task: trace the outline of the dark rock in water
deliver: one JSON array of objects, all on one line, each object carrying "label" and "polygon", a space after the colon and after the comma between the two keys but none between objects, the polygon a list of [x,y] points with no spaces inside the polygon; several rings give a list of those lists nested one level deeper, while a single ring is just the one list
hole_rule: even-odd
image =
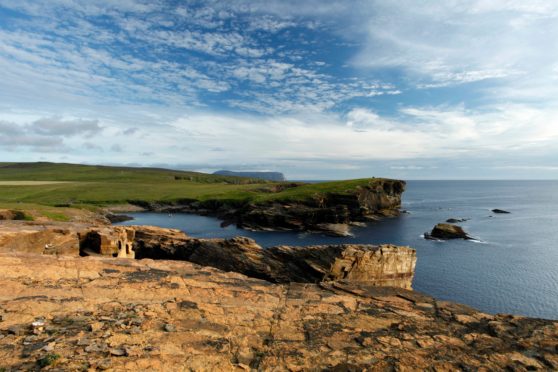
[{"label": "dark rock in water", "polygon": [[510,214],[511,212],[505,210],[499,209],[493,209],[491,210],[493,213],[500,214]]},{"label": "dark rock in water", "polygon": [[464,222],[470,220],[467,218],[450,218],[446,220],[446,222],[451,224],[456,223]]},{"label": "dark rock in water", "polygon": [[434,240],[441,239],[439,240],[458,239],[464,239],[468,240],[472,239],[460,226],[444,223],[439,223],[434,227],[430,233],[425,233],[425,238]]},{"label": "dark rock in water", "polygon": [[216,175],[228,176],[232,176],[252,178],[281,182],[286,180],[284,175],[279,172],[240,172],[222,170],[212,173]]},{"label": "dark rock in water", "polygon": [[111,223],[115,223],[129,221],[134,219],[133,217],[125,215],[108,213],[110,214],[106,214],[105,216]]}]

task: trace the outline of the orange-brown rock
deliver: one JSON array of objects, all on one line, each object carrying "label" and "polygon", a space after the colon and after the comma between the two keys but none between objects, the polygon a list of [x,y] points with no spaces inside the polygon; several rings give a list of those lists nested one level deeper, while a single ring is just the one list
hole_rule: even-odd
[{"label": "orange-brown rock", "polygon": [[136,233],[134,249],[137,258],[168,259],[184,260],[202,265],[215,267],[227,271],[233,271],[277,283],[298,282],[316,283],[323,281],[344,279],[351,281],[361,281],[374,285],[395,286],[410,289],[416,262],[416,252],[410,248],[390,245],[327,245],[298,247],[286,246],[263,248],[252,239],[240,237],[229,239],[197,239],[188,237],[180,231],[140,226],[134,226]]},{"label": "orange-brown rock", "polygon": [[0,252],[26,252],[61,255],[95,254],[133,258],[132,246],[135,230],[124,226],[116,226],[94,225],[82,223],[14,221],[3,221],[0,225]]},{"label": "orange-brown rock", "polygon": [[35,222],[19,221],[3,221],[0,225],[0,252],[25,252],[47,254],[53,254],[76,255],[79,253],[79,232],[87,228],[90,225],[49,222],[44,224]]},{"label": "orange-brown rock", "polygon": [[462,305],[442,301],[408,290],[339,282],[323,284],[296,283],[276,284],[185,262],[1,253],[0,259],[0,368],[9,371],[38,369],[40,363],[47,370],[181,371],[186,370],[265,370],[288,371],[317,370],[397,370],[401,371],[428,370],[511,370],[558,370],[558,322],[505,315],[488,315]]},{"label": "orange-brown rock", "polygon": [[188,261],[202,265],[215,267],[227,271],[234,271],[250,276],[278,283],[297,282],[316,283],[322,281],[345,279],[351,281],[362,281],[370,284],[395,286],[410,289],[415,267],[416,257],[415,251],[407,247],[362,245],[328,245],[304,247],[281,246],[264,249],[251,239],[241,237],[230,239],[197,239],[189,237],[181,231],[150,226],[96,226],[72,223],[56,223],[11,222],[0,224],[0,252],[25,252],[89,256],[94,255],[134,258],[170,259]]}]

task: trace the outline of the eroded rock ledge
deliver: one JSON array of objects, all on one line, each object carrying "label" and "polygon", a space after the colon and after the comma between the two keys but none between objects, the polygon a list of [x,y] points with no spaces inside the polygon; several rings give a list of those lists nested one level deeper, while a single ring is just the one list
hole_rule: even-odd
[{"label": "eroded rock ledge", "polygon": [[210,200],[206,201],[184,200],[171,203],[135,201],[129,201],[151,211],[171,213],[181,212],[212,215],[224,220],[224,224],[235,224],[241,228],[255,230],[286,230],[320,232],[338,236],[345,236],[350,234],[350,224],[380,219],[386,217],[397,217],[400,213],[401,197],[406,185],[405,181],[384,179],[371,179],[367,186],[359,186],[341,193],[329,193],[317,194],[302,198],[294,197],[290,200],[286,199],[255,203],[224,200]]},{"label": "eroded rock ledge", "polygon": [[0,252],[0,368],[10,371],[35,369],[39,360],[53,362],[49,368],[60,370],[154,370],[163,371],[188,370],[276,370],[280,371],[323,370],[515,370],[558,370],[558,322],[512,316],[485,314],[465,306],[443,301],[403,289],[368,286],[364,284],[336,282],[325,284],[276,284],[185,262],[58,256]]},{"label": "eroded rock ledge", "polygon": [[410,248],[390,245],[327,245],[303,247],[280,246],[265,249],[256,244],[254,240],[241,237],[229,239],[201,239],[191,238],[181,231],[150,226],[96,226],[68,223],[39,224],[31,222],[12,222],[0,224],[0,252],[26,252],[46,254],[91,256],[92,255],[142,259],[144,258],[182,260],[227,271],[232,271],[277,283],[299,282],[306,283],[341,280],[366,283],[379,286],[392,286],[410,289],[416,264],[416,252]]}]

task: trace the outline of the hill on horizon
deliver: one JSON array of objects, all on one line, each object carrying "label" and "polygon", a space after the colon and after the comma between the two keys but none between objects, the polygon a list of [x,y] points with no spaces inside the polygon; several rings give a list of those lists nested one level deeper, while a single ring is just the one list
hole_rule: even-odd
[{"label": "hill on horizon", "polygon": [[231,176],[243,177],[254,178],[278,182],[286,181],[284,174],[280,172],[258,171],[238,171],[220,170],[213,173],[214,175]]}]

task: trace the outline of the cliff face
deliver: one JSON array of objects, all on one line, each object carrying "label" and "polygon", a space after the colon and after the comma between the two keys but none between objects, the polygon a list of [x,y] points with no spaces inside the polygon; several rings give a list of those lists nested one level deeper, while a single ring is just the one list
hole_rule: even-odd
[{"label": "cliff face", "polygon": [[330,245],[303,247],[280,246],[264,249],[250,239],[241,237],[230,239],[194,239],[178,230],[146,226],[93,226],[63,223],[41,224],[27,222],[0,224],[0,252],[26,252],[44,254],[96,256],[182,260],[227,271],[232,271],[277,283],[300,282],[311,283],[340,280],[359,282],[382,286],[386,285],[410,289],[415,269],[416,257],[415,251],[407,247],[362,245]]},{"label": "cliff face", "polygon": [[367,283],[371,285],[400,287],[410,289],[415,270],[416,252],[408,247],[400,247],[389,245],[376,246],[372,245],[328,245],[299,247],[281,246],[264,249],[248,238],[218,239],[189,239],[182,236],[176,240],[162,240],[157,237],[163,232],[150,230],[148,239],[142,227],[138,227],[134,249],[137,258],[174,259],[183,260],[206,266],[216,267],[222,270],[238,272],[253,277],[277,283],[299,282],[312,283],[341,280]]},{"label": "cliff face", "polygon": [[[212,215],[224,220],[226,224],[235,224],[241,228],[252,230],[286,230],[320,232],[324,232],[331,235],[342,236],[350,235],[350,224],[376,220],[386,217],[395,217],[400,214],[401,198],[406,186],[405,181],[384,179],[370,179],[369,183],[339,192],[320,192],[312,193],[302,198],[298,197],[271,198],[271,201],[252,203],[211,200],[203,201],[187,200],[171,203],[153,203],[134,201],[134,203],[150,210],[162,212],[181,212]],[[277,192],[302,186],[296,184],[277,186]],[[273,193],[273,188],[268,188],[267,192]]]},{"label": "cliff face", "polygon": [[38,369],[39,364],[50,370],[174,371],[179,370],[275,370],[284,371],[319,370],[358,371],[362,370],[397,371],[426,370],[440,371],[459,370],[558,370],[558,322],[505,315],[488,315],[462,305],[436,300],[428,296],[398,288],[371,287],[361,283],[277,284],[180,261],[127,260],[97,257],[77,257],[0,253],[0,367],[9,371]]},{"label": "cliff face", "polygon": [[248,206],[237,213],[236,220],[239,227],[258,230],[283,230],[322,231],[334,235],[345,235],[349,233],[348,229],[340,229],[338,225],[348,225],[354,222],[362,222],[368,220],[373,220],[383,217],[391,217],[398,216],[401,205],[401,197],[405,187],[405,181],[390,180],[374,181],[366,186],[361,186],[344,193],[327,193],[303,200],[292,202],[277,202],[265,204]]}]

